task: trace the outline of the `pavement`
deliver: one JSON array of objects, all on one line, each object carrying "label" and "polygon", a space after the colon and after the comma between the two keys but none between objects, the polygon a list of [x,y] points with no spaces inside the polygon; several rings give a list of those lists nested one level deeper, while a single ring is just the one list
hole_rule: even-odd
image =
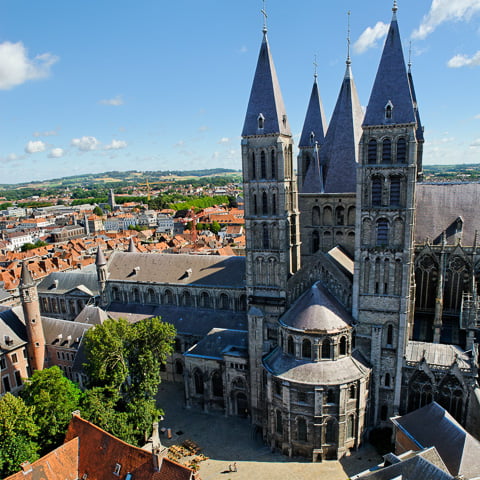
[{"label": "pavement", "polygon": [[[164,446],[180,445],[186,440],[191,440],[201,447],[201,451],[208,459],[200,463],[199,473],[202,480],[232,480],[275,479],[282,478],[290,480],[345,480],[357,473],[370,468],[380,463],[382,459],[371,445],[366,445],[339,461],[326,461],[319,463],[313,463],[301,458],[290,458],[272,451],[255,435],[249,420],[236,417],[227,417],[220,413],[206,413],[194,408],[187,409],[184,404],[183,384],[163,381],[159,389],[158,406],[164,410],[164,419],[159,428],[171,429],[172,438],[168,439],[166,433],[160,436]],[[232,471],[235,462],[238,471]]]}]

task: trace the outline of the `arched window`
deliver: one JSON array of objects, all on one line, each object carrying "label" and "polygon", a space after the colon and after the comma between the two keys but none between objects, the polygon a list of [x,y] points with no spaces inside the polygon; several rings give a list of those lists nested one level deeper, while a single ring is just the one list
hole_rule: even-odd
[{"label": "arched window", "polygon": [[388,417],[388,405],[382,405],[380,412],[380,418],[382,421],[386,421]]},{"label": "arched window", "polygon": [[385,107],[385,118],[388,120],[392,119],[393,109],[393,105],[390,100],[389,100],[386,106]]},{"label": "arched window", "polygon": [[276,154],[275,150],[271,150],[271,178],[274,179],[276,178]]},{"label": "arched window", "polygon": [[349,399],[355,399],[356,397],[356,389],[355,385],[352,384],[349,389]]},{"label": "arched window", "polygon": [[382,147],[382,162],[385,163],[391,163],[392,154],[392,149],[391,140],[387,138],[383,140]]},{"label": "arched window", "polygon": [[297,419],[297,440],[299,441],[306,442],[307,440],[307,425],[306,420],[302,417],[301,417]]},{"label": "arched window", "polygon": [[257,196],[255,193],[253,196],[253,205],[254,215],[257,215],[258,213],[258,207]]},{"label": "arched window", "polygon": [[391,382],[391,378],[389,373],[386,373],[385,376],[384,383],[385,387],[390,387]]},{"label": "arched window", "polygon": [[263,215],[267,215],[268,213],[268,201],[267,194],[268,193],[264,192],[262,194],[262,213]]},{"label": "arched window", "polygon": [[134,288],[133,291],[133,302],[136,303],[140,303],[140,293],[138,289],[136,288]]},{"label": "arched window", "polygon": [[221,374],[217,371],[215,371],[212,375],[211,381],[212,383],[212,392],[214,396],[219,397],[223,397],[223,382]]},{"label": "arched window", "polygon": [[118,288],[117,287],[113,287],[112,290],[112,294],[114,302],[115,301],[120,302],[120,293]]},{"label": "arched window", "polygon": [[331,444],[337,443],[336,442],[336,427],[335,422],[332,418],[327,421],[326,428],[325,439],[326,443]]},{"label": "arched window", "polygon": [[335,393],[333,389],[329,389],[327,392],[327,403],[335,403]]},{"label": "arched window", "polygon": [[280,410],[276,410],[276,432],[279,434],[283,434],[283,426],[282,415]]},{"label": "arched window", "polygon": [[397,163],[405,163],[406,161],[406,142],[405,138],[399,138],[397,142]]},{"label": "arched window", "polygon": [[165,292],[164,296],[165,300],[165,304],[169,305],[173,305],[174,301],[174,299],[172,291],[167,289]]},{"label": "arched window", "polygon": [[344,336],[342,336],[339,343],[339,354],[342,355],[346,355],[347,351],[347,344],[346,337]]},{"label": "arched window", "polygon": [[175,373],[181,375],[183,374],[183,364],[180,360],[176,360],[175,363]]},{"label": "arched window", "polygon": [[258,129],[262,129],[264,128],[264,124],[265,118],[262,113],[260,113],[257,119],[258,121]]},{"label": "arched window", "polygon": [[197,369],[194,373],[194,377],[195,391],[196,394],[203,394],[204,392],[204,388],[203,375],[201,371]]},{"label": "arched window", "polygon": [[251,161],[251,178],[254,179],[256,178],[256,161],[255,154],[256,153],[252,152]]},{"label": "arched window", "polygon": [[266,156],[264,151],[262,151],[261,154],[261,179],[266,179],[267,176],[266,171]]},{"label": "arched window", "polygon": [[386,342],[387,346],[392,346],[393,344],[393,327],[392,325],[388,325],[387,330]]},{"label": "arched window", "polygon": [[238,310],[241,311],[246,311],[247,307],[247,299],[246,295],[241,295],[238,301]]},{"label": "arched window", "polygon": [[367,156],[368,164],[376,164],[377,162],[377,142],[375,139],[371,139],[368,143],[368,151]]},{"label": "arched window", "polygon": [[324,359],[330,359],[331,355],[331,347],[330,342],[328,339],[324,339],[326,340],[323,340],[321,350],[321,358]]},{"label": "arched window", "polygon": [[287,342],[287,353],[291,355],[293,355],[295,354],[294,349],[294,342],[292,337],[290,336],[289,335]]},{"label": "arched window", "polygon": [[200,306],[203,308],[210,308],[210,297],[208,293],[204,291],[204,292],[201,293],[200,298]]},{"label": "arched window", "polygon": [[188,291],[184,291],[182,295],[182,305],[186,307],[188,307],[192,306],[192,299],[191,295]]},{"label": "arched window", "polygon": [[277,215],[277,196],[274,192],[272,195],[272,213],[273,215]]},{"label": "arched window", "polygon": [[269,235],[269,231],[268,226],[267,224],[263,224],[262,231],[262,239],[263,247],[264,249],[268,249],[270,248]]},{"label": "arched window", "polygon": [[320,247],[320,240],[319,233],[316,229],[312,234],[312,253],[314,253],[318,251]]},{"label": "arched window", "polygon": [[302,343],[302,357],[304,358],[311,359],[312,350],[311,348],[311,344],[310,340],[306,339],[304,339]]},{"label": "arched window", "polygon": [[388,220],[384,219],[381,219],[377,220],[377,238],[376,245],[379,246],[386,246],[388,243],[388,232],[389,228],[388,224]]},{"label": "arched window", "polygon": [[372,178],[372,179],[371,202],[372,206],[381,206],[382,202],[382,181],[381,177],[376,176]]},{"label": "arched window", "polygon": [[147,302],[150,304],[155,304],[156,302],[156,297],[155,293],[153,289],[148,289],[147,292]]},{"label": "arched window", "polygon": [[320,209],[318,206],[314,206],[312,209],[312,225],[317,226],[315,225],[320,225]]},{"label": "arched window", "polygon": [[223,292],[220,296],[220,301],[219,303],[220,309],[224,310],[228,310],[230,307],[230,299],[228,295],[224,293]]},{"label": "arched window", "polygon": [[347,438],[354,438],[355,436],[355,418],[353,414],[350,414],[347,421]]},{"label": "arched window", "polygon": [[345,210],[343,206],[340,206],[336,208],[336,225],[342,226],[345,222],[345,213],[344,215]]},{"label": "arched window", "polygon": [[394,177],[390,177],[390,206],[400,206],[400,191],[401,181],[400,177],[396,176],[392,176]]}]

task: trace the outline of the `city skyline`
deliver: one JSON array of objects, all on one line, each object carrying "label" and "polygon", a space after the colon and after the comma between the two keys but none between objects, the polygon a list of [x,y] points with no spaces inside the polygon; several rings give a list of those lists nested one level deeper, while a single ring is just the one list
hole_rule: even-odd
[{"label": "city skyline", "polygon": [[[185,170],[209,168],[241,168],[240,136],[261,40],[263,19],[259,0],[230,4],[211,1],[205,5],[189,0],[163,5],[152,0],[143,0],[133,5],[106,0],[99,5],[91,0],[66,4],[57,0],[27,4],[26,0],[3,0],[0,4],[0,121],[3,131],[0,152],[0,168],[3,184],[112,170]],[[436,0],[419,3],[409,0],[398,1],[399,24],[406,60],[411,46],[412,70],[426,139],[424,160],[426,164],[477,163],[480,159],[480,106],[471,100],[478,78],[480,51],[478,45],[480,0]],[[325,113],[329,121],[345,69],[347,50],[347,12],[351,10],[350,27],[352,69],[362,106],[367,105],[394,2],[376,1],[358,7],[344,0],[332,5],[306,0],[298,10],[287,9],[289,1],[266,2],[268,37],[296,144],[300,135],[313,79],[315,61]]]}]

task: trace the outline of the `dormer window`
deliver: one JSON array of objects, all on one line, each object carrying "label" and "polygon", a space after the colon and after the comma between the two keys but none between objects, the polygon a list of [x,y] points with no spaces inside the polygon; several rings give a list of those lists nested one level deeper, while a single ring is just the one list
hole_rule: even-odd
[{"label": "dormer window", "polygon": [[315,139],[315,133],[312,131],[310,134],[310,144],[313,145],[314,145]]},{"label": "dormer window", "polygon": [[257,119],[258,123],[258,129],[263,129],[264,127],[265,118],[262,113],[260,113]]},{"label": "dormer window", "polygon": [[385,107],[385,117],[387,120],[392,119],[393,107],[393,105],[390,99]]},{"label": "dormer window", "polygon": [[285,126],[286,128],[287,122],[287,115],[285,114],[283,114],[282,120],[284,128]]},{"label": "dormer window", "polygon": [[120,474],[121,468],[121,464],[117,463],[116,462],[113,472],[114,475],[119,476]]}]

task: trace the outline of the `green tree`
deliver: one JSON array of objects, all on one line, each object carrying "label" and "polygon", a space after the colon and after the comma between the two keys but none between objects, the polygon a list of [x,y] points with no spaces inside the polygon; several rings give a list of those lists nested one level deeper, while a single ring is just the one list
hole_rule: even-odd
[{"label": "green tree", "polygon": [[33,419],[32,414],[32,408],[27,406],[22,399],[8,393],[0,398],[0,476],[2,477],[11,475],[20,469],[20,464],[25,461],[32,462],[39,458],[38,451],[38,446],[35,440],[38,432],[38,428]]},{"label": "green tree", "polygon": [[41,440],[42,451],[46,452],[57,446],[62,442],[69,422],[71,418],[71,413],[78,408],[81,396],[81,392],[77,386],[63,375],[58,365],[51,368],[35,372],[30,379],[25,382],[25,386],[21,393],[26,405],[33,408],[33,418],[36,424],[39,428],[39,437]]},{"label": "green tree", "polygon": [[215,235],[218,234],[221,229],[221,228],[220,224],[216,221],[213,221],[209,228],[211,232],[213,232]]},{"label": "green tree", "polygon": [[102,208],[97,205],[93,210],[93,213],[98,216],[103,216],[103,212]]}]

